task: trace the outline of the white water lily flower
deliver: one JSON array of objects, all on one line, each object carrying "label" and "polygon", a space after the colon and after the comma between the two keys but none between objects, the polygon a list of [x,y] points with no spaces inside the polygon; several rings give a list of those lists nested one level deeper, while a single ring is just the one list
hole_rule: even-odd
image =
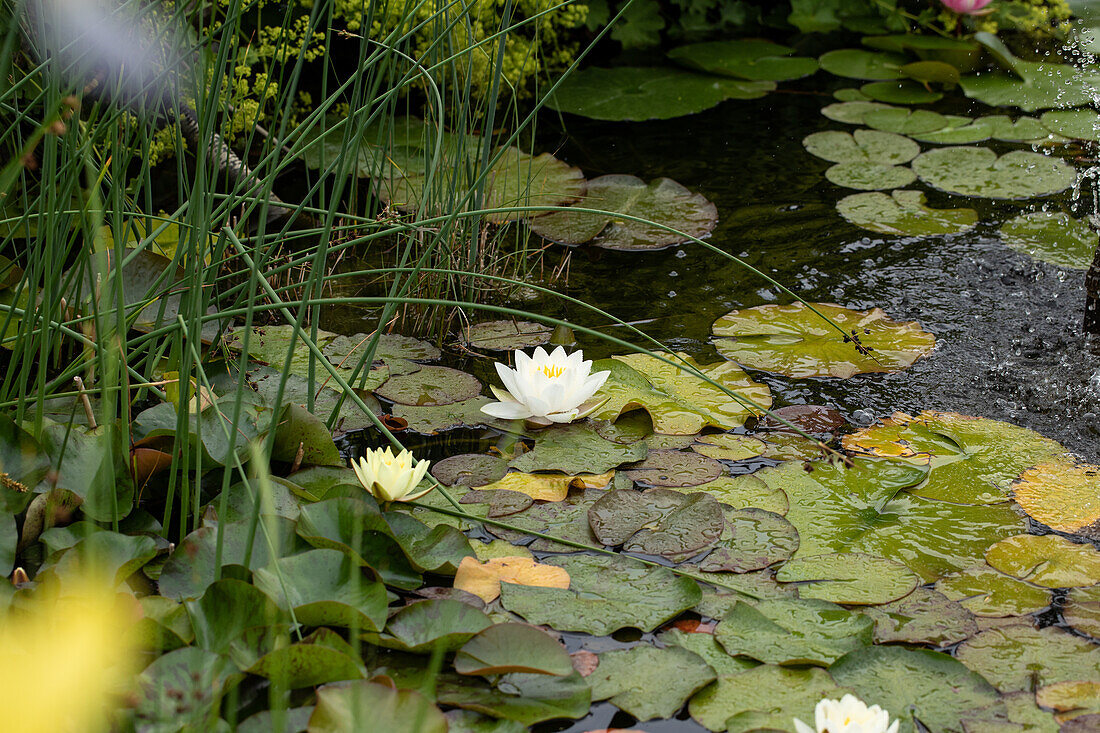
[{"label": "white water lily flower", "polygon": [[360,482],[378,501],[408,501],[417,499],[428,493],[433,487],[412,494],[429,468],[429,460],[421,460],[413,466],[414,456],[407,450],[403,450],[396,457],[388,446],[370,451],[361,459],[352,461],[352,466]]},{"label": "white water lily flower", "polygon": [[793,720],[797,733],[896,733],[899,725],[899,720],[889,723],[889,713],[876,705],[869,707],[861,700],[850,694],[846,694],[841,700],[823,699],[815,707],[815,717],[816,731],[798,719]]},{"label": "white water lily flower", "polygon": [[583,354],[580,350],[568,355],[560,345],[550,355],[541,347],[536,348],[531,358],[519,350],[515,351],[515,369],[511,369],[498,362],[496,369],[507,391],[491,386],[493,393],[501,401],[483,406],[482,411],[494,417],[504,419],[525,419],[539,422],[568,423],[593,411],[598,405],[589,406],[582,415],[581,406],[593,397],[610,375],[609,370],[591,374],[592,361],[583,360]]}]

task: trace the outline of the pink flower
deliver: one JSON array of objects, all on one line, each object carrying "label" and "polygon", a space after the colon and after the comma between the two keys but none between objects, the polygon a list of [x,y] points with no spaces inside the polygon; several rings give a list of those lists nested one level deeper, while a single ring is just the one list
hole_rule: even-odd
[{"label": "pink flower", "polygon": [[959,14],[972,15],[982,14],[983,9],[993,1],[991,0],[941,0],[942,4],[949,9]]}]

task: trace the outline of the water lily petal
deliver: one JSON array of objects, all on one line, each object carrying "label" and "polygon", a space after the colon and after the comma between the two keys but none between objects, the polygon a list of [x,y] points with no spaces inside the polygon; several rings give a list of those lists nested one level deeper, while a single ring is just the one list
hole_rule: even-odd
[{"label": "water lily petal", "polygon": [[517,380],[517,372],[511,369],[499,362],[495,363],[496,370],[506,390],[513,396],[517,396],[522,393],[522,389]]},{"label": "water lily petal", "polygon": [[590,375],[578,389],[574,395],[583,403],[593,397],[604,384],[610,375],[610,371],[603,371]]},{"label": "water lily petal", "polygon": [[481,407],[481,411],[493,417],[506,420],[523,419],[533,416],[531,409],[527,405],[517,402],[497,402],[487,404]]},{"label": "water lily petal", "polygon": [[800,720],[796,718],[794,721],[795,728],[797,733],[815,733],[814,729],[805,723]]},{"label": "water lily petal", "polygon": [[568,411],[549,414],[542,416],[554,423],[569,423],[576,419],[579,411],[576,409],[572,409]]}]

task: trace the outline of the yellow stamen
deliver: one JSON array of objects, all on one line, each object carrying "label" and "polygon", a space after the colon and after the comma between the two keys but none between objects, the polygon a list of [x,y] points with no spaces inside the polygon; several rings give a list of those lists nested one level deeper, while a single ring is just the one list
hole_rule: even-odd
[{"label": "yellow stamen", "polygon": [[564,371],[564,367],[553,365],[545,365],[538,368],[550,378],[558,378]]}]

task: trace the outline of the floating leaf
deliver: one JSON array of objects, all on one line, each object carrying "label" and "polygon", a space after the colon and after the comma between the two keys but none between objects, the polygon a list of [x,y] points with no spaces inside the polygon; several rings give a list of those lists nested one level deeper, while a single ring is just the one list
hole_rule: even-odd
[{"label": "floating leaf", "polygon": [[851,223],[864,229],[885,234],[905,236],[930,236],[954,234],[969,230],[979,221],[977,211],[968,208],[950,209],[934,209],[925,205],[925,195],[919,191],[895,190],[889,194],[874,192],[849,195],[837,202],[837,209],[841,216]]},{"label": "floating leaf", "polygon": [[605,473],[625,463],[631,463],[643,460],[648,452],[645,444],[640,442],[626,445],[609,441],[600,436],[593,425],[587,422],[578,422],[566,425],[556,425],[537,432],[533,449],[512,460],[509,465],[516,470],[527,472],[542,471],[559,471],[572,474],[585,473]]},{"label": "floating leaf", "polygon": [[577,475],[555,474],[548,473],[538,474],[515,472],[509,473],[499,480],[484,486],[481,491],[495,491],[502,490],[523,493],[536,500],[558,502],[565,499],[571,486],[599,488],[607,485],[612,480],[613,470],[600,475],[584,474]]},{"label": "floating leaf", "polygon": [[1036,259],[1063,267],[1086,270],[1092,262],[1097,243],[1097,236],[1085,221],[1075,219],[1063,212],[1051,212],[1039,211],[1015,217],[1001,226],[1000,233],[1005,243],[1012,248],[1026,253]]},{"label": "floating leaf", "polygon": [[925,84],[907,80],[900,81],[879,81],[865,84],[859,89],[863,94],[873,100],[886,103],[897,104],[921,104],[934,102],[943,98],[943,93],[930,90]]},{"label": "floating leaf", "polygon": [[736,80],[692,73],[670,68],[643,68],[631,67],[603,68],[591,67],[571,74],[547,101],[547,106],[553,109],[596,119],[616,121],[620,120],[641,121],[651,119],[667,119],[696,113],[715,106],[728,99],[748,99],[761,97],[776,88],[774,82]]},{"label": "floating leaf", "polygon": [[452,705],[519,722],[527,726],[546,720],[561,718],[580,718],[589,711],[591,691],[587,682],[577,673],[566,676],[514,673],[503,676],[493,685],[478,685],[467,677],[454,678],[441,677],[436,690],[438,700],[441,704]]},{"label": "floating leaf", "polygon": [[714,684],[695,695],[688,704],[691,717],[701,725],[713,731],[770,729],[777,730],[790,730],[794,718],[813,720],[815,703],[824,698],[840,698],[843,693],[825,670],[816,668],[797,669],[768,665],[764,665],[736,674],[719,676]]},{"label": "floating leaf", "polygon": [[854,100],[835,103],[827,106],[821,110],[822,114],[829,119],[846,124],[860,125],[864,124],[864,118],[870,111],[894,109],[889,105],[863,100]]},{"label": "floating leaf", "polygon": [[908,595],[898,600],[882,605],[864,608],[863,612],[875,621],[874,639],[877,644],[900,642],[944,647],[952,645],[977,633],[978,629],[973,614],[957,601],[953,601],[937,591],[925,588],[917,588]]},{"label": "floating leaf", "polygon": [[[608,402],[593,416],[597,419],[614,421],[622,414],[636,408],[643,408],[652,418],[654,432],[675,435],[693,435],[707,425],[725,429],[741,427],[749,416],[761,414],[771,403],[770,389],[765,385],[754,381],[737,365],[726,362],[703,366],[681,353],[685,368],[698,370],[706,379],[649,355],[635,354],[596,362],[593,368],[611,370],[611,375],[597,394],[598,398],[609,397]],[[726,391],[738,396],[732,398]]]},{"label": "floating leaf", "polygon": [[640,721],[672,718],[692,695],[715,679],[715,673],[702,658],[687,649],[677,646],[658,648],[645,643],[632,648],[605,652],[599,655],[599,666],[588,679],[593,691],[592,696],[593,701],[609,699],[612,704]]},{"label": "floating leaf", "polygon": [[762,455],[766,449],[764,442],[749,436],[723,433],[721,434],[700,436],[691,447],[692,450],[703,455],[717,460],[740,461]]},{"label": "floating leaf", "polygon": [[900,165],[908,162],[920,154],[920,146],[907,137],[890,133],[872,130],[860,129],[851,134],[838,131],[825,131],[814,133],[803,139],[803,146],[813,155],[835,163],[877,163],[885,165]]},{"label": "floating leaf", "polygon": [[335,632],[326,628],[320,628],[301,641],[270,651],[248,668],[248,672],[269,679],[272,683],[288,689],[314,686],[334,681],[361,679],[365,671],[357,658],[357,651]]},{"label": "floating leaf", "polygon": [[331,434],[324,422],[301,406],[294,404],[286,405],[281,418],[275,427],[276,434],[271,456],[275,460],[291,463],[296,461],[304,465],[345,466],[345,462],[334,442]]},{"label": "floating leaf", "polygon": [[946,125],[941,128],[912,134],[913,139],[923,142],[951,145],[963,145],[987,140],[993,136],[993,126],[987,116],[974,119],[965,116],[945,115]]},{"label": "floating leaf", "polygon": [[[575,206],[611,212],[604,214],[570,211],[551,212],[530,222],[531,230],[549,240],[568,245],[577,245],[594,240],[596,246],[617,250],[647,250],[660,249],[707,236],[717,224],[718,216],[716,206],[700,194],[692,192],[670,178],[660,178],[648,183],[633,175],[604,175],[589,182],[586,196]],[[653,226],[621,217],[616,214],[628,215],[653,222]]]},{"label": "floating leaf", "polygon": [[459,567],[454,582],[454,587],[475,594],[488,604],[501,594],[501,582],[513,584],[551,588],[568,589],[570,585],[570,577],[568,572],[560,567],[539,563],[528,557],[518,556],[495,558],[482,563],[473,558],[465,558]]},{"label": "floating leaf", "polygon": [[1068,110],[1044,112],[1041,116],[1040,121],[1043,127],[1059,136],[1081,140],[1100,141],[1100,114],[1091,108],[1081,110]]},{"label": "floating leaf", "polygon": [[[830,304],[813,304],[814,310],[800,302],[792,305],[767,305],[733,311],[719,318],[712,327],[717,349],[725,357],[754,368],[795,377],[828,376],[847,378],[859,373],[898,371],[911,365],[916,359],[929,353],[936,342],[933,335],[921,329],[917,323],[892,321],[881,309],[857,311]],[[844,333],[838,332],[822,315],[837,325]],[[852,343],[852,336],[858,337],[859,345]]]},{"label": "floating leaf", "polygon": [[152,729],[180,730],[189,726],[194,730],[213,730],[223,693],[237,677],[237,670],[228,658],[197,647],[185,647],[165,654],[155,659],[139,676],[140,698],[134,716]]},{"label": "floating leaf", "polygon": [[765,600],[752,605],[737,602],[716,627],[715,637],[729,653],[746,655],[769,664],[810,664],[826,666],[850,651],[872,643],[873,622],[867,617],[834,604],[818,600]]},{"label": "floating leaf", "polygon": [[914,495],[961,504],[992,504],[1005,502],[1010,484],[1024,469],[1064,452],[1061,445],[1033,431],[1005,422],[944,412],[924,411],[915,417],[898,412],[876,425],[844,437],[843,444],[847,450],[882,457],[896,457],[927,465],[932,469],[927,483],[911,490]]},{"label": "floating leaf", "polygon": [[691,44],[673,49],[667,54],[670,59],[684,66],[711,74],[751,80],[784,81],[805,77],[817,71],[818,63],[816,59],[804,57],[791,57],[795,49],[759,39],[737,39],[732,40]]},{"label": "floating leaf", "polygon": [[482,675],[505,674],[517,672],[564,676],[574,673],[571,659],[563,646],[549,634],[535,627],[517,623],[502,623],[490,626],[473,637],[457,652],[454,661],[455,671],[465,675]]},{"label": "floating leaf", "polygon": [[448,733],[526,733],[527,727],[516,721],[492,718],[473,711],[456,709],[445,712],[445,716],[448,721]]},{"label": "floating leaf", "polygon": [[289,617],[277,607],[271,598],[250,583],[230,578],[222,578],[209,586],[199,600],[185,602],[195,634],[195,646],[228,656],[242,669],[248,668],[265,652],[274,647],[276,640],[288,627]]},{"label": "floating leaf", "polygon": [[393,417],[406,421],[409,430],[423,434],[433,435],[440,432],[462,427],[490,427],[504,430],[508,429],[508,422],[491,417],[483,412],[481,408],[485,405],[495,401],[489,397],[478,396],[473,398],[447,404],[434,406],[412,406],[395,404],[392,409]]},{"label": "floating leaf", "polygon": [[859,552],[890,558],[904,563],[926,582],[968,566],[981,559],[986,548],[995,541],[1022,532],[1025,523],[1009,506],[966,506],[931,500],[906,493],[926,477],[928,468],[884,459],[854,458],[851,468],[823,463],[815,464],[813,472],[806,472],[799,463],[786,463],[759,471],[755,475],[772,486],[781,487],[790,498],[790,508],[786,516],[799,532],[801,544],[796,557],[836,552]]},{"label": "floating leaf", "polygon": [[868,110],[863,114],[862,123],[873,129],[888,132],[907,135],[914,135],[942,129],[947,126],[947,119],[938,113],[927,110],[911,110],[893,107],[888,107],[884,109],[876,109]]},{"label": "floating leaf", "polygon": [[676,487],[693,486],[709,482],[725,472],[723,467],[718,461],[697,453],[671,450],[656,450],[649,453],[645,460],[624,472],[633,481],[656,487]]},{"label": "floating leaf", "polygon": [[903,598],[916,588],[920,579],[903,564],[882,557],[857,553],[834,553],[830,554],[804,556],[788,561],[776,573],[777,580],[786,583],[798,583],[800,598],[811,598],[852,605],[879,605]]},{"label": "floating leaf", "polygon": [[393,376],[374,392],[380,396],[395,403],[412,406],[434,406],[447,405],[476,397],[481,391],[482,384],[473,376],[451,368],[438,366],[425,366],[413,373]]},{"label": "floating leaf", "polygon": [[837,76],[856,79],[877,80],[889,80],[902,78],[901,68],[906,62],[904,57],[896,54],[867,51],[862,49],[840,49],[827,52],[818,59],[822,69]]},{"label": "floating leaf", "polygon": [[1100,647],[1054,626],[1036,630],[1030,625],[1016,624],[985,630],[957,647],[956,655],[966,666],[983,676],[1001,691],[1029,690],[1056,682],[1086,679],[1100,681]]},{"label": "floating leaf", "polygon": [[721,476],[712,481],[695,486],[677,488],[676,490],[689,493],[694,492],[706,492],[723,503],[738,509],[756,508],[780,515],[785,515],[789,507],[787,496],[782,489],[768,484],[753,475],[739,475],[737,476]]},{"label": "floating leaf", "polygon": [[1040,463],[1021,474],[1013,489],[1015,499],[1032,518],[1060,532],[1094,535],[1100,522],[1100,467],[1090,464],[1077,464],[1065,459],[1057,459]]},{"label": "floating leaf", "polygon": [[[598,547],[599,543],[591,532],[588,517],[588,510],[597,499],[602,496],[602,492],[591,490],[582,492],[573,492],[563,501],[537,505],[509,517],[509,524],[523,529],[546,534],[590,547]],[[576,548],[540,538],[531,543],[530,547],[536,551],[553,552],[573,552]],[[486,528],[497,536],[513,542],[527,541],[530,536],[522,532],[491,526]]]},{"label": "floating leaf", "polygon": [[602,544],[610,546],[623,545],[624,551],[673,557],[690,555],[706,547],[719,538],[725,525],[721,505],[707,494],[687,495],[667,489],[651,489],[641,492],[630,490],[614,490],[608,492],[589,509],[589,519],[593,532]]},{"label": "floating leaf", "polygon": [[658,635],[658,639],[667,646],[678,646],[693,652],[701,658],[719,675],[731,675],[756,667],[759,663],[744,657],[731,655],[718,643],[713,634],[713,625],[708,625],[709,631],[702,631],[702,625],[698,632],[687,632],[678,628],[672,628]]},{"label": "floating leaf", "polygon": [[409,604],[390,617],[383,634],[366,633],[361,636],[370,643],[389,648],[416,653],[431,653],[434,648],[442,647],[444,651],[454,651],[460,648],[476,634],[492,625],[492,621],[485,614],[469,605],[456,600],[440,599],[416,601]]},{"label": "floating leaf", "polygon": [[517,350],[549,343],[553,331],[551,327],[536,322],[515,320],[501,320],[474,324],[463,329],[462,335],[465,343],[475,348],[499,351]]},{"label": "floating leaf", "polygon": [[915,728],[911,719],[919,719],[928,729],[936,731],[958,731],[960,719],[975,709],[995,703],[999,697],[997,691],[985,680],[948,655],[933,651],[909,649],[897,646],[873,646],[854,651],[840,659],[829,668],[829,672],[838,685],[855,689],[857,695],[868,705],[879,705],[901,721],[900,731],[911,733]]},{"label": "floating leaf", "polygon": [[[129,452],[122,435],[111,425],[100,426],[97,430],[86,432],[79,428],[69,429],[68,425],[46,424],[39,436],[56,472],[56,477],[52,482],[55,487],[69,491],[79,497],[81,510],[90,519],[106,522],[124,518],[133,508],[134,484],[128,464]],[[241,431],[247,433],[250,427],[248,410],[242,410]],[[168,403],[161,403],[172,414],[173,434],[175,431],[176,409]],[[139,423],[150,412],[147,410],[136,417]],[[216,411],[211,409],[204,413],[204,419]],[[214,430],[223,426],[209,424],[209,429]],[[212,438],[211,442],[216,443],[218,438]]]},{"label": "floating leaf", "polygon": [[460,454],[432,463],[430,470],[431,474],[444,485],[451,486],[457,484],[470,487],[484,486],[500,479],[507,473],[508,467],[507,461],[499,457],[485,454]]},{"label": "floating leaf", "polygon": [[1073,595],[1072,591],[1068,601],[1063,608],[1062,615],[1066,624],[1081,633],[1092,637],[1100,640],[1100,602],[1093,600],[1080,600]]},{"label": "floating leaf", "polygon": [[489,504],[489,510],[485,516],[491,518],[511,515],[529,508],[534,503],[534,498],[528,494],[512,490],[494,489],[496,490],[477,490],[471,491],[463,496],[460,501],[461,504]]},{"label": "floating leaf", "polygon": [[[39,571],[40,577],[36,577],[36,581],[44,581],[47,575],[59,580],[64,584],[67,579],[78,582],[92,579],[105,588],[116,588],[157,555],[157,543],[153,538],[143,535],[125,535],[110,531],[98,531],[88,536],[65,551],[55,563],[44,565]],[[14,522],[11,527],[10,544],[11,551],[15,549]]]},{"label": "floating leaf", "polygon": [[617,557],[577,555],[548,558],[547,563],[564,568],[571,578],[570,589],[540,588],[507,584],[502,585],[501,604],[508,610],[535,624],[545,624],[562,631],[578,631],[596,635],[607,635],[620,628],[633,627],[648,632],[699,602],[702,594],[694,580],[676,575],[665,569],[648,567],[627,558]]},{"label": "floating leaf", "polygon": [[998,72],[987,72],[961,77],[960,86],[966,96],[991,106],[1018,107],[1028,112],[1045,109],[1058,109],[1091,105],[1100,90],[1100,77],[1083,71],[1071,65],[1021,61],[1017,60],[1014,71],[1021,76]]},{"label": "floating leaf", "polygon": [[[373,427],[375,423],[369,414],[357,405],[351,398],[328,386],[318,386],[311,388],[308,380],[295,374],[289,374],[283,386],[281,403],[285,405],[291,404],[305,408],[312,394],[312,413],[326,422],[334,410],[339,409],[334,427],[334,433],[344,433]],[[273,405],[282,379],[280,374],[270,367],[263,367],[249,372],[249,377],[257,391],[269,405]],[[374,415],[382,415],[382,409],[379,402],[370,392],[355,388],[355,393]],[[388,369],[384,367],[370,372],[369,386],[376,386],[389,375]],[[318,375],[323,371],[318,367]]]},{"label": "floating leaf", "polygon": [[994,618],[1025,615],[1039,612],[1049,607],[1051,600],[1050,592],[1006,575],[990,567],[983,561],[956,573],[945,576],[936,582],[935,589],[950,599],[956,600],[977,616]]},{"label": "floating leaf", "polygon": [[940,84],[950,88],[957,85],[960,77],[959,70],[951,64],[933,60],[925,60],[906,64],[900,68],[900,72],[906,77],[922,84]]},{"label": "floating leaf", "polygon": [[923,182],[935,188],[954,194],[997,199],[1026,199],[1058,193],[1073,185],[1076,177],[1074,168],[1061,159],[1027,151],[1012,151],[1000,156],[988,148],[955,146],[936,149],[923,153],[912,162],[912,168]]},{"label": "floating leaf", "polygon": [[737,509],[725,507],[725,527],[713,550],[697,564],[702,572],[725,572],[744,573],[760,570],[789,559],[798,547],[798,534],[794,527],[781,516],[757,508]]},{"label": "floating leaf", "polygon": [[1100,681],[1068,681],[1045,685],[1035,691],[1036,702],[1045,708],[1051,709],[1064,715],[1056,715],[1056,719],[1063,722],[1085,715],[1100,715]]},{"label": "floating leaf", "polygon": [[[763,570],[745,574],[725,573],[701,573],[691,576],[705,583],[720,582],[723,586],[715,591],[707,587],[704,591],[704,597],[694,610],[702,615],[721,620],[738,602],[753,602],[757,599],[771,600],[778,599],[796,599],[798,595],[797,590],[794,586],[779,584],[770,570]],[[678,567],[681,572],[690,572],[698,568],[689,564],[683,564]]]},{"label": "floating leaf", "polygon": [[990,546],[986,552],[986,562],[992,567],[1004,573],[1037,585],[1050,588],[1083,587],[1100,583],[1100,552],[1090,544],[1078,544],[1057,535],[1040,536],[1023,534],[1004,539]]},{"label": "floating leaf", "polygon": [[828,168],[825,173],[826,178],[835,185],[862,190],[874,190],[900,188],[910,185],[916,180],[916,174],[909,168],[902,166],[891,166],[867,162],[856,162],[852,163],[839,163]]},{"label": "floating leaf", "polygon": [[309,733],[344,733],[360,728],[368,720],[373,728],[391,733],[448,733],[447,720],[435,705],[417,691],[394,689],[383,684],[361,680],[327,685],[317,690],[317,703],[309,719],[308,727]]}]

